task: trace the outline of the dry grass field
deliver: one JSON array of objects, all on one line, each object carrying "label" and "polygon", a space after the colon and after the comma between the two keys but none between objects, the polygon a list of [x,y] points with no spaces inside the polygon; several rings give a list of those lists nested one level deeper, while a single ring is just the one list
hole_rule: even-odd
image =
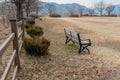
[{"label": "dry grass field", "polygon": [[[44,57],[37,57],[26,55],[24,49],[21,52],[20,58],[21,60],[21,68],[17,75],[18,79],[19,80],[120,80],[120,18],[114,17],[83,17],[79,18],[44,18],[41,22],[40,19],[36,20],[36,25],[40,25],[39,26],[44,28],[44,35],[42,35],[51,41],[51,45],[49,49],[49,55]],[[87,52],[83,52],[79,55],[78,53],[77,55],[78,49],[77,45],[72,45],[74,44],[70,43],[66,45],[65,43],[65,39],[64,28],[67,28],[75,31],[80,33],[82,39],[91,39],[93,45],[89,47],[91,53],[89,55]]]}]

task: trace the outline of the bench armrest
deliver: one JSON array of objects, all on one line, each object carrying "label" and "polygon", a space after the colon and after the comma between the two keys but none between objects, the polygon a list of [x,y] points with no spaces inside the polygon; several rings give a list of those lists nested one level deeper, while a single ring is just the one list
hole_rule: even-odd
[{"label": "bench armrest", "polygon": [[80,40],[83,41],[88,41],[91,45],[91,40],[90,39],[86,39],[84,40]]},{"label": "bench armrest", "polygon": [[80,41],[87,41],[91,42],[91,40],[89,39],[85,39]]}]

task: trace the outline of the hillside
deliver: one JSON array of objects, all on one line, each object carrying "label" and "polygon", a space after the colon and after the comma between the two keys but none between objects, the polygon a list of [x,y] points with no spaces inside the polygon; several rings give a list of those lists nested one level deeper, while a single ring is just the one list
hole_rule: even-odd
[{"label": "hillside", "polygon": [[[80,5],[83,10],[83,14],[85,14],[89,13],[88,10],[89,12],[89,8],[83,5],[77,4],[78,3],[64,4],[50,3],[49,4],[54,6],[54,12],[62,15],[63,16],[66,14],[70,14],[69,13],[68,9],[71,8],[73,8],[74,6],[75,12],[73,13],[78,14],[79,14],[78,11]],[[49,14],[46,6],[48,3],[46,2],[40,2],[40,7],[41,5],[43,9],[39,12],[39,14],[45,16],[43,15],[48,15]],[[112,14],[116,14],[119,15],[120,13],[120,4],[116,5],[114,5],[115,7],[114,12],[113,10]],[[95,9],[94,15],[100,15],[97,13],[100,13],[96,10],[98,9]],[[106,14],[107,16],[107,13],[104,9],[103,14]],[[68,16],[69,15],[67,15],[67,16]]]},{"label": "hillside", "polygon": [[[69,13],[68,9],[71,8],[73,8],[74,6],[75,12],[76,13],[78,13],[78,11],[77,11],[79,8],[80,5],[84,10],[84,14],[88,12],[88,8],[82,5],[76,3],[68,4],[61,4],[53,3],[49,3],[51,5],[55,6],[54,7],[54,12],[62,15],[63,16],[66,12],[66,14],[70,14]],[[48,11],[46,6],[48,3],[44,2],[40,3],[40,4],[43,8],[39,13],[39,14],[44,15],[48,15]]]}]

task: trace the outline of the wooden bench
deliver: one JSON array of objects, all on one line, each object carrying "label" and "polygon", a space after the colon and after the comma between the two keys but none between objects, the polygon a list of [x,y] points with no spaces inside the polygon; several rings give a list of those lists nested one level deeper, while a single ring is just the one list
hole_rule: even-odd
[{"label": "wooden bench", "polygon": [[65,34],[66,38],[65,44],[66,44],[71,41],[72,41],[74,45],[75,43],[79,44],[79,52],[78,50],[79,55],[85,48],[90,54],[89,48],[88,50],[88,46],[91,46],[91,40],[90,39],[82,40],[80,37],[79,33],[72,31],[68,29],[64,29]]}]

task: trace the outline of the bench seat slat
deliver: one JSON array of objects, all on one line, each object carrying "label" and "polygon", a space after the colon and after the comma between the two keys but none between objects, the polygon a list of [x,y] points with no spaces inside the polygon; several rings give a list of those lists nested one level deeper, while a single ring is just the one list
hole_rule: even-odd
[{"label": "bench seat slat", "polygon": [[91,40],[89,39],[85,39],[87,40],[81,40],[81,44],[85,45],[89,44],[87,45],[91,45]]},{"label": "bench seat slat", "polygon": [[89,44],[91,43],[87,40],[83,40],[82,39],[81,44]]},{"label": "bench seat slat", "polygon": [[73,40],[74,42],[79,43],[78,34],[77,32],[71,31],[72,38],[72,42]]}]

